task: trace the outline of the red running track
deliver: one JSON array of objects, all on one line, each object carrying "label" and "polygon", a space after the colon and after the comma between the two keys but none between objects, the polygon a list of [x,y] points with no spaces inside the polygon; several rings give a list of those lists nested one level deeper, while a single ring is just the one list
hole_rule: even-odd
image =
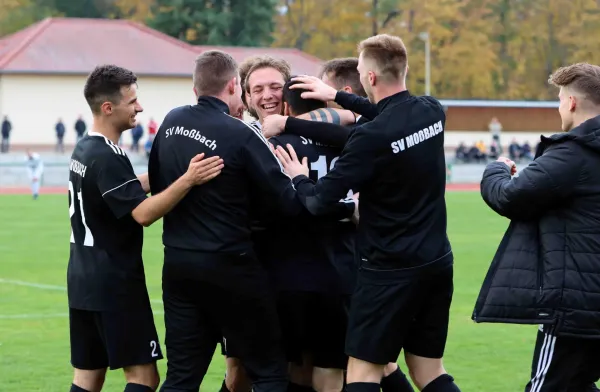
[{"label": "red running track", "polygon": [[[479,184],[475,183],[476,184],[447,184],[447,191],[479,191]],[[30,189],[26,187],[0,187],[0,194],[8,194],[27,195],[31,193]],[[39,194],[67,194],[69,188],[63,187],[42,187]]]}]

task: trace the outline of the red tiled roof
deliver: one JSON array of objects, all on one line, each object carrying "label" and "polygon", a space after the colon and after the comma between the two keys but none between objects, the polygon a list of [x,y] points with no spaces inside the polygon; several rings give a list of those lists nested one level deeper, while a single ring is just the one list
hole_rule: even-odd
[{"label": "red tiled roof", "polygon": [[284,59],[291,63],[294,72],[315,74],[321,61],[296,49],[221,47],[194,46],[138,23],[124,20],[71,18],[48,18],[0,40],[0,73],[29,73],[38,74],[51,73],[74,74],[87,74],[98,64],[112,63],[130,69],[139,75],[174,76],[191,76],[194,61],[198,54],[208,49],[217,49],[226,51],[239,61],[250,55],[265,54]]},{"label": "red tiled roof", "polygon": [[209,50],[222,50],[230,54],[238,63],[251,56],[258,55],[268,55],[272,57],[282,59],[286,61],[291,65],[293,74],[298,74],[317,75],[322,62],[319,58],[313,56],[300,50],[292,48],[267,48],[243,47],[223,46],[219,47],[213,46],[201,46],[195,47],[199,53]]},{"label": "red tiled roof", "polygon": [[190,75],[197,52],[193,46],[140,24],[131,21],[119,20],[72,18],[48,18],[1,40],[0,41],[0,72],[88,74],[97,64],[110,63],[122,66],[142,75]]}]

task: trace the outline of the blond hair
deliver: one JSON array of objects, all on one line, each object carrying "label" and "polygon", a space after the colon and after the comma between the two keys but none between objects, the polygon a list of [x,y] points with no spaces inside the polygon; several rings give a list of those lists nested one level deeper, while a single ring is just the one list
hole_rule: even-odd
[{"label": "blond hair", "polygon": [[247,71],[246,76],[244,79],[245,92],[250,92],[248,81],[252,73],[260,69],[269,68],[273,68],[281,73],[285,82],[290,79],[291,75],[291,68],[290,64],[286,61],[281,59],[276,59],[270,56],[263,55],[255,57],[251,65]]},{"label": "blond hair", "polygon": [[358,48],[358,52],[362,55],[364,60],[370,60],[374,62],[376,67],[379,72],[382,79],[390,81],[398,81],[403,79],[407,64],[407,50],[405,45],[402,40],[398,37],[385,34],[380,34],[366,39],[359,43]]}]

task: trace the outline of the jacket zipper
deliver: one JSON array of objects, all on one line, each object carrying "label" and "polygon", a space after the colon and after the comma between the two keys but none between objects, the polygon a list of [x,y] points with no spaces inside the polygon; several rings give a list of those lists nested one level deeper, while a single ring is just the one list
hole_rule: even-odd
[{"label": "jacket zipper", "polygon": [[539,257],[538,261],[537,272],[537,284],[539,291],[540,295],[542,294],[543,290],[543,258]]}]

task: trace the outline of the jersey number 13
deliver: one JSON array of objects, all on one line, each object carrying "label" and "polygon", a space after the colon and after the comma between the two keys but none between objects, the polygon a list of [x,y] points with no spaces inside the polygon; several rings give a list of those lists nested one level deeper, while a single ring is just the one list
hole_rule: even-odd
[{"label": "jersey number 13", "polygon": [[[317,180],[326,175],[330,171],[334,168],[335,164],[339,157],[334,157],[331,161],[329,165],[327,165],[327,157],[321,154],[315,162],[309,162],[310,170],[317,172]],[[354,191],[349,190],[347,197],[352,197]]]}]

